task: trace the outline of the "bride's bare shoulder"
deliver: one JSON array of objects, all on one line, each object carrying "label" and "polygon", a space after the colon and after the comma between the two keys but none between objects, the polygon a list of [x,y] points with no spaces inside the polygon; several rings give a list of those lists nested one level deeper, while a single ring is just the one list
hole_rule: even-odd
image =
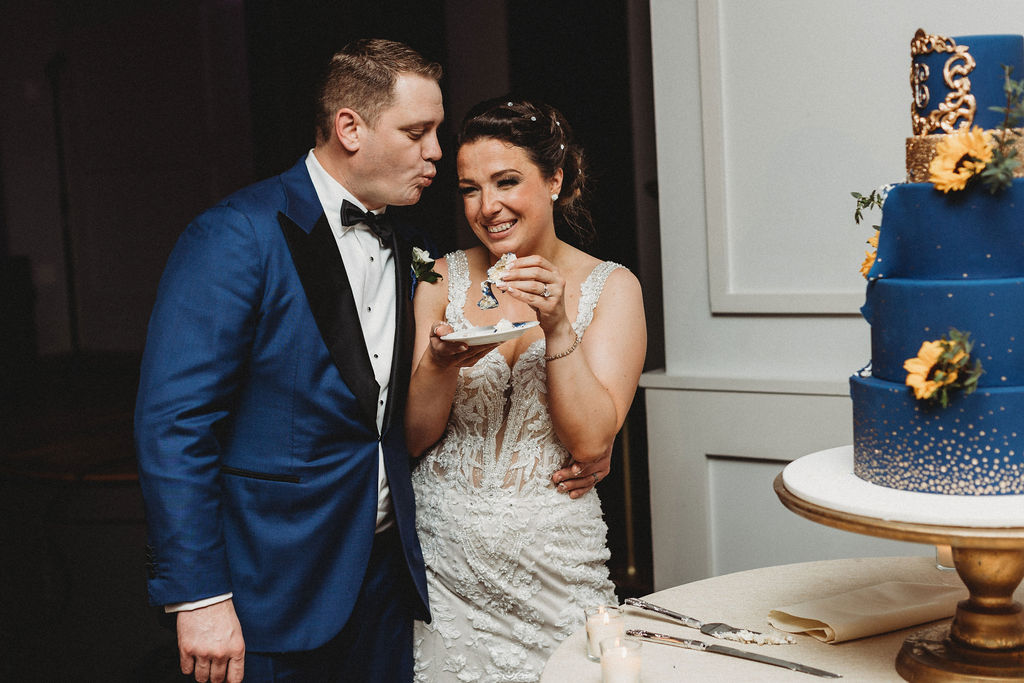
[{"label": "bride's bare shoulder", "polygon": [[565,262],[567,272],[563,274],[570,280],[581,284],[602,261],[599,259],[585,252],[574,247],[573,250]]}]

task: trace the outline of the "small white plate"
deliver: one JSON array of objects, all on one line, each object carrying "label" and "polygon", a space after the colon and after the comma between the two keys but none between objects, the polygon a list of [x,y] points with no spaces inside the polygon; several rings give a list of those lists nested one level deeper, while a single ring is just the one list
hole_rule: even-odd
[{"label": "small white plate", "polygon": [[456,332],[440,337],[446,341],[460,341],[470,346],[498,343],[519,337],[528,330],[538,325],[539,321],[513,322],[513,329],[497,332],[494,325],[479,326]]}]

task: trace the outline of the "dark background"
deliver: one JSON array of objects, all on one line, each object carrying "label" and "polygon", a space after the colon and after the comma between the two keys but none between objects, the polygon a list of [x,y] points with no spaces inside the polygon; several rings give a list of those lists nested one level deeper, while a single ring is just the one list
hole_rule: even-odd
[{"label": "dark background", "polygon": [[[291,167],[313,144],[313,88],[329,55],[356,37],[385,37],[406,42],[445,66],[446,122],[439,178],[417,206],[400,209],[431,232],[444,249],[471,245],[455,195],[453,129],[470,103],[509,91],[551,103],[564,113],[587,151],[595,184],[590,202],[599,237],[588,251],[632,268],[644,284],[650,330],[649,369],[662,365],[660,283],[657,246],[656,183],[650,163],[654,147],[646,3],[630,0],[401,2],[286,0],[54,0],[32,3],[0,3],[0,95],[0,387],[3,391],[0,455],[0,681],[174,681],[174,637],[145,605],[144,528],[131,442],[131,413],[146,322],[164,261],[188,219],[236,188]],[[616,449],[612,475],[599,487],[609,528],[610,565],[620,598],[652,591],[645,423],[639,394]]]}]

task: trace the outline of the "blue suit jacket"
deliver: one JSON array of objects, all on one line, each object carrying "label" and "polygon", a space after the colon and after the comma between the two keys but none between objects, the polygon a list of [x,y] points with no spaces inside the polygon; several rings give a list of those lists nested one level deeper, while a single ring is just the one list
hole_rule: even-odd
[{"label": "blue suit jacket", "polygon": [[402,422],[413,342],[411,244],[406,228],[396,226],[394,245],[398,317],[388,405],[381,435],[375,421],[378,392],[344,265],[303,160],[287,172],[241,190],[198,217],[185,231],[168,259],[149,326],[135,417],[136,443],[149,532],[149,599],[155,606],[232,592],[248,650],[291,651],[317,648],[342,629],[354,605],[373,545],[377,502],[378,441],[382,444],[396,521],[409,571],[413,611],[420,618],[428,618],[423,560],[415,529],[415,510]]}]

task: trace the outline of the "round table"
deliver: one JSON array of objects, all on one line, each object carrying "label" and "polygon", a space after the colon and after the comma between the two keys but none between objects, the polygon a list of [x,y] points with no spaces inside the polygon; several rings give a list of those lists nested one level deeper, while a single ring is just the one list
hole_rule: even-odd
[{"label": "round table", "polygon": [[[646,600],[707,622],[721,621],[737,627],[775,633],[766,621],[770,609],[896,580],[955,586],[963,585],[956,572],[938,570],[930,557],[898,557],[831,560],[776,566],[739,572],[685,584],[645,596]],[[808,636],[797,635],[793,645],[745,645],[708,637],[673,621],[626,606],[626,628],[641,628],[686,638],[695,638],[757,652],[842,674],[844,683],[861,681],[865,683],[902,682],[893,664],[904,640],[922,626],[837,644],[826,644]],[[644,641],[643,648],[643,682],[650,683],[681,681],[803,681],[826,680],[773,666]],[[541,678],[542,683],[601,683],[600,665],[589,661],[585,655],[586,632],[581,628],[560,645],[548,662]],[[1024,589],[1018,587],[1017,600],[1024,598]]]}]

